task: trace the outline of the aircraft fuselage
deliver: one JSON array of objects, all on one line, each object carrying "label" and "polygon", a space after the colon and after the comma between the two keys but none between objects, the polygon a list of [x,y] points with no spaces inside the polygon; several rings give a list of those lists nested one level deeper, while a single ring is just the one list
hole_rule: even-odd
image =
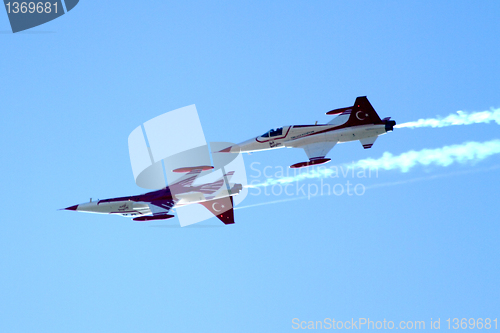
[{"label": "aircraft fuselage", "polygon": [[323,124],[325,125],[306,125],[284,126],[282,135],[274,137],[265,137],[261,136],[243,142],[235,146],[230,147],[232,152],[248,152],[268,150],[286,147],[295,148],[319,142],[336,142],[340,143],[359,140],[371,137],[375,137],[387,133],[386,124],[370,125],[363,125],[350,127],[338,128],[342,126]]}]

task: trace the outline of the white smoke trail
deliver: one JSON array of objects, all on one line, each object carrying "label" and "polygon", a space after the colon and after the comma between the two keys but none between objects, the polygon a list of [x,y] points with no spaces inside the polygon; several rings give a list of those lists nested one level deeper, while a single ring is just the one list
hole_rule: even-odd
[{"label": "white smoke trail", "polygon": [[474,169],[470,170],[463,170],[449,173],[432,175],[428,176],[420,177],[398,181],[388,182],[370,185],[365,187],[365,189],[373,189],[383,187],[388,187],[418,182],[422,181],[426,181],[444,178],[458,176],[483,172],[488,172],[495,171],[500,169],[500,165],[497,164],[493,166],[485,168]]},{"label": "white smoke trail", "polygon": [[344,174],[344,176],[353,172],[355,168],[367,170],[398,170],[405,173],[417,165],[428,166],[433,165],[446,167],[456,163],[478,162],[488,157],[496,154],[500,154],[500,140],[496,139],[491,141],[481,142],[468,142],[461,144],[446,146],[439,148],[416,151],[412,150],[396,156],[386,151],[380,158],[376,159],[369,158],[360,160],[352,163],[339,166],[321,167],[304,172],[293,176],[278,178],[269,178],[262,183],[246,185],[251,188],[270,186],[278,184],[286,184],[306,179],[333,177]]},{"label": "white smoke trail", "polygon": [[493,121],[500,125],[500,108],[496,109],[492,109],[489,111],[485,111],[468,113],[464,111],[457,111],[457,114],[451,114],[444,118],[437,118],[419,119],[418,121],[408,122],[396,125],[395,127],[400,128],[407,128],[430,127],[436,128],[439,127],[444,127],[458,125],[465,125],[483,123],[489,123]]},{"label": "white smoke trail", "polygon": [[356,167],[367,168],[373,168],[385,170],[389,170],[398,169],[402,172],[407,172],[416,165],[421,165],[426,166],[434,164],[438,166],[446,167],[454,163],[458,163],[475,162],[480,161],[492,155],[500,153],[500,140],[497,139],[485,142],[467,142],[463,144],[452,145],[434,149],[425,149],[418,151],[410,151],[394,157],[391,153],[385,152],[380,159],[367,159],[361,160],[355,163]]},{"label": "white smoke trail", "polygon": [[238,209],[242,209],[255,207],[265,205],[273,204],[278,203],[291,201],[300,200],[308,198],[307,196],[300,196],[302,197],[297,197],[285,199],[278,200],[267,202],[260,203],[244,206],[239,206],[234,208],[235,210]]},{"label": "white smoke trail", "polygon": [[[495,171],[500,169],[500,165],[494,165],[494,166],[486,168],[459,171],[450,173],[433,175],[403,180],[401,181],[388,182],[366,186],[365,189],[374,189],[384,187],[390,187],[395,186],[424,181],[428,181],[438,179],[458,176],[461,175]],[[279,203],[298,200],[309,199],[314,198],[319,196],[323,196],[326,194],[319,194],[312,196],[304,196],[286,199],[272,201],[255,204],[244,206],[239,206],[233,209],[242,209]]]}]

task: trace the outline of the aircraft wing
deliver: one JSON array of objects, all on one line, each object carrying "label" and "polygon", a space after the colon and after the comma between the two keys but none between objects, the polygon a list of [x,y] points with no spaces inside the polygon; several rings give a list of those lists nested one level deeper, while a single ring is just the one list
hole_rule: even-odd
[{"label": "aircraft wing", "polygon": [[[199,175],[204,170],[201,166],[200,168],[194,168],[192,169],[186,174],[169,186],[189,187],[190,187]],[[181,171],[176,171],[182,169],[178,169],[173,171],[178,172],[183,172]]]},{"label": "aircraft wing", "polygon": [[160,215],[167,214],[174,205],[175,204],[173,200],[156,200],[149,203],[148,204],[148,205],[153,215]]},{"label": "aircraft wing", "polygon": [[163,220],[175,217],[171,215],[168,214],[170,210],[174,204],[173,200],[156,200],[148,203],[149,208],[152,214],[150,215],[146,215],[133,218],[134,221],[139,221],[144,222],[142,221]]},{"label": "aircraft wing", "polygon": [[336,144],[338,142],[334,141],[336,142],[319,142],[306,145],[305,145],[299,148],[303,148],[307,155],[310,160],[321,158],[324,158],[328,153]]}]

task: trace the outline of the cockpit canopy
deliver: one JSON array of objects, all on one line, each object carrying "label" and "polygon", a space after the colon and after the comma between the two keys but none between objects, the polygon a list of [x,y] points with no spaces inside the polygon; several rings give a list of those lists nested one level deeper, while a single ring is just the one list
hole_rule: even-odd
[{"label": "cockpit canopy", "polygon": [[283,127],[279,127],[281,128],[273,129],[272,129],[261,136],[262,137],[272,137],[281,136],[283,133]]}]

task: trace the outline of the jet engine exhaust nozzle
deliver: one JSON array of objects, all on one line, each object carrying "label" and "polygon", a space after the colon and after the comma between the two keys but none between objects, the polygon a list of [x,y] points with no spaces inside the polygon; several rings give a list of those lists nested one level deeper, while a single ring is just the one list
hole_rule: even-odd
[{"label": "jet engine exhaust nozzle", "polygon": [[386,132],[393,131],[394,126],[396,125],[396,121],[392,120],[387,120],[385,124],[385,128]]},{"label": "jet engine exhaust nozzle", "polygon": [[230,193],[233,194],[238,194],[243,188],[244,187],[240,184],[236,184],[230,189]]}]

